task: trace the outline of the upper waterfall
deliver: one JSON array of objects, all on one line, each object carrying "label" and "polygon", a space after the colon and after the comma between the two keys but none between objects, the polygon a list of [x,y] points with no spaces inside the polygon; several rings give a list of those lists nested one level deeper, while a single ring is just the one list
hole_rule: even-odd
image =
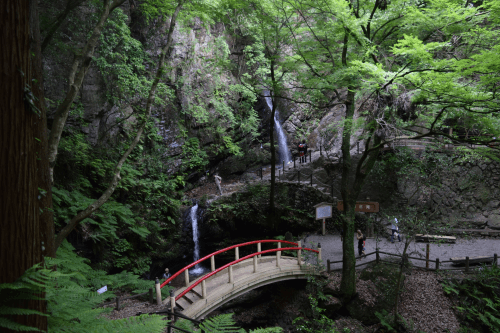
[{"label": "upper waterfall", "polygon": [[[292,160],[291,154],[287,144],[287,139],[279,120],[279,113],[277,107],[275,111],[274,121],[276,133],[278,134],[278,140],[279,164],[281,164],[284,160],[285,164],[291,162]],[[273,106],[271,96],[270,98],[270,93],[268,90],[264,90],[264,94],[266,95],[265,99],[268,106],[272,111]]]}]

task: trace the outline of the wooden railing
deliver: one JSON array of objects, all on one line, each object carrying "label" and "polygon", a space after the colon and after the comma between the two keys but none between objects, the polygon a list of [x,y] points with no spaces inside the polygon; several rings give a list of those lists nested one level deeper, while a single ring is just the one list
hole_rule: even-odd
[{"label": "wooden railing", "polygon": [[[434,260],[418,258],[414,257],[406,256],[406,259],[411,259],[415,260],[426,261],[427,267],[421,267],[417,266],[417,268],[433,271],[440,270],[464,270],[467,274],[470,270],[469,263],[469,258],[467,255],[465,258],[465,267],[452,268],[448,267],[440,268],[440,264],[447,263],[456,263],[456,260],[440,261],[438,257]],[[367,261],[354,266],[357,267],[362,266],[373,262],[378,263],[383,262],[389,264],[400,265],[400,263],[396,263],[389,261],[380,259],[380,254],[384,254],[398,257],[402,258],[402,255],[380,251],[378,250],[362,256],[365,257],[375,254],[377,259],[369,261]],[[331,261],[328,258],[327,263],[327,272],[342,270],[342,268],[335,269],[331,270],[331,264],[338,263],[342,263],[342,260],[338,261]],[[498,265],[498,255],[495,253],[492,257],[482,258],[485,259],[492,259],[492,265]],[[435,268],[428,268],[428,262],[429,263],[435,263]]]}]

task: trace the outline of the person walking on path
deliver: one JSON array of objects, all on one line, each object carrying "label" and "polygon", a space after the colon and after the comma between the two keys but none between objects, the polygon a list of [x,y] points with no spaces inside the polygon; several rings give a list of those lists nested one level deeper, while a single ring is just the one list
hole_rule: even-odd
[{"label": "person walking on path", "polygon": [[299,151],[299,158],[301,163],[306,163],[307,156],[307,145],[305,140],[302,140],[302,143],[299,143],[299,147],[298,145]]},{"label": "person walking on path", "polygon": [[363,237],[364,237],[360,230],[358,228],[357,232],[357,235],[356,235],[358,242],[358,249],[359,257],[358,261],[359,260],[363,259],[361,258],[363,250]]},{"label": "person walking on path", "polygon": [[222,180],[220,176],[217,175],[219,174],[215,174],[214,179],[215,177],[215,182],[219,191],[220,195],[222,195],[222,191],[221,184]]},{"label": "person walking on path", "polygon": [[391,243],[394,243],[394,235],[396,232],[399,242],[401,242],[400,233],[399,235],[399,230],[398,225],[397,227],[398,221],[396,217],[394,223],[392,223],[391,228],[392,233],[391,236]]}]

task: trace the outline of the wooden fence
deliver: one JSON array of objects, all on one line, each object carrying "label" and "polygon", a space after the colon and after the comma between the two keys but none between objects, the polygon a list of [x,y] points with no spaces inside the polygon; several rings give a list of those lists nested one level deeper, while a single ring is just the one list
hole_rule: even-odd
[{"label": "wooden fence", "polygon": [[[441,270],[463,270],[467,273],[470,272],[469,261],[469,256],[465,257],[465,267],[457,267],[452,268],[448,267],[444,268],[440,268],[440,264],[447,263],[456,263],[456,260],[440,261],[438,257],[436,260],[425,259],[413,257],[406,255],[406,260],[410,259],[417,260],[426,261],[426,267],[415,266],[419,268],[432,271]],[[380,259],[380,254],[384,254],[398,257],[402,258],[402,255],[385,252],[377,250],[375,252],[369,253],[363,256],[366,257],[375,254],[376,256],[375,260],[368,261],[355,265],[355,267],[363,266],[364,265],[375,262],[376,263],[384,262],[389,264],[400,265],[400,263],[396,263],[389,261]],[[342,263],[342,260],[338,261],[330,261],[328,258],[327,263],[327,272],[338,271],[343,269],[341,268],[331,270],[331,264],[338,263]],[[498,265],[498,257],[496,252],[493,257],[482,258],[485,259],[493,259],[491,265]],[[428,263],[434,263],[436,268],[428,268]]]}]

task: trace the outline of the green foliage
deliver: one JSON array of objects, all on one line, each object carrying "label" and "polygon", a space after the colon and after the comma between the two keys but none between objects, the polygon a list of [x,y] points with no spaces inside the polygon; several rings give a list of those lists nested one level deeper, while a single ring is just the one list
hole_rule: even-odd
[{"label": "green foliage", "polygon": [[183,146],[183,152],[184,156],[188,163],[183,163],[187,171],[188,170],[200,170],[207,165],[209,161],[207,153],[204,150],[200,149],[200,143],[198,138],[190,138],[186,140]]},{"label": "green foliage", "polygon": [[318,300],[314,297],[310,295],[309,299],[313,312],[314,316],[314,320],[308,320],[303,317],[298,317],[292,321],[295,326],[296,324],[296,330],[300,332],[314,333],[319,332],[331,333],[335,333],[339,332],[334,328],[334,321],[323,314],[324,310],[318,306]]},{"label": "green foliage", "polygon": [[442,283],[445,293],[452,296],[457,302],[456,308],[461,315],[462,320],[473,327],[479,326],[491,332],[500,332],[500,291],[498,286],[500,285],[500,268],[496,266],[489,267],[483,266],[475,276],[462,280],[460,283],[450,279]]},{"label": "green foliage", "polygon": [[[102,271],[95,271],[87,265],[87,260],[75,255],[73,247],[65,240],[57,252],[57,259],[45,257],[45,265],[38,264],[30,268],[17,280],[13,283],[0,285],[0,327],[10,328],[16,330],[35,330],[19,325],[8,319],[8,315],[19,314],[23,315],[36,314],[48,316],[48,332],[76,332],[80,333],[109,332],[163,332],[166,324],[160,316],[142,316],[111,321],[101,316],[113,309],[97,307],[100,303],[115,296],[114,292],[127,290],[139,293],[144,292],[152,286],[151,282],[140,280],[138,276],[124,272],[114,275],[107,275]],[[21,308],[15,306],[19,300],[40,299],[38,295],[45,291],[45,298],[47,302],[47,314],[41,314],[35,311]],[[99,295],[95,290],[104,285],[108,285],[108,291]],[[57,264],[57,271],[50,269]]]}]

